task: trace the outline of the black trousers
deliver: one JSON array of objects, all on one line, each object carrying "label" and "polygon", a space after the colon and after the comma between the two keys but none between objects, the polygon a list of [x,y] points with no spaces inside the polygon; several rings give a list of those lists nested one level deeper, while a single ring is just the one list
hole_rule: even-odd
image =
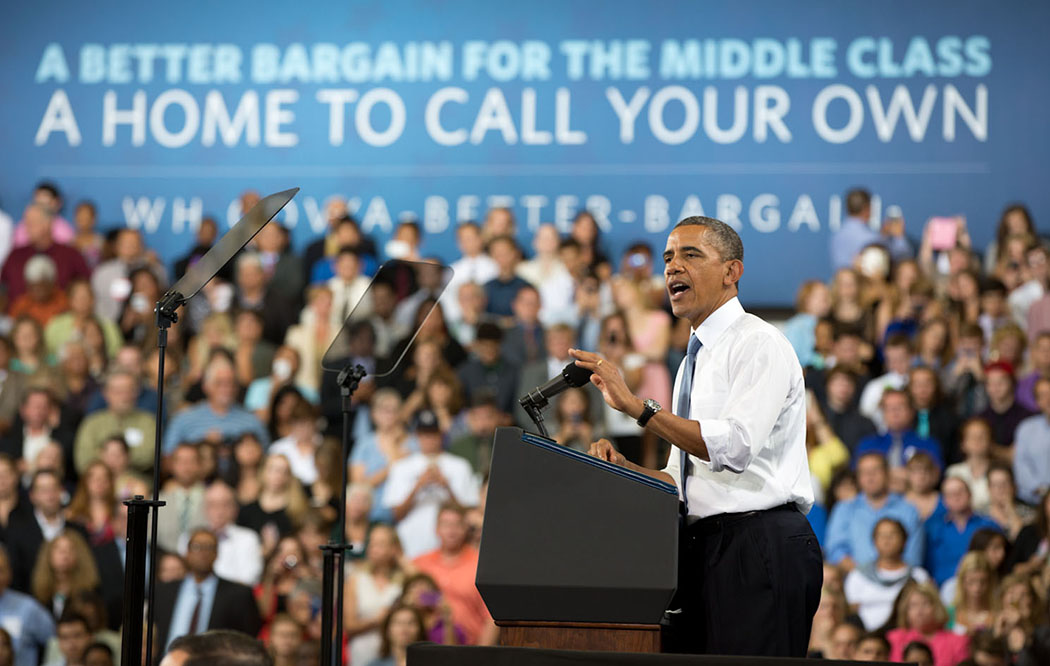
[{"label": "black trousers", "polygon": [[680,608],[680,612],[667,614],[663,634],[665,651],[698,654],[805,657],[813,618],[819,602],[823,573],[822,554],[816,538],[805,516],[793,504],[768,510],[739,514],[724,514],[700,520],[683,528],[680,541],[679,586],[671,609]]}]

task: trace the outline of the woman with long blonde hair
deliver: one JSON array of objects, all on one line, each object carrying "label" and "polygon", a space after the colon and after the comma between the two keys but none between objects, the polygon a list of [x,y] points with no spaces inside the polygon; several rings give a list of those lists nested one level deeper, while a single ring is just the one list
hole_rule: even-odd
[{"label": "woman with long blonde hair", "polygon": [[55,618],[60,617],[67,601],[72,595],[85,590],[96,590],[101,583],[97,567],[86,541],[76,532],[67,528],[52,540],[41,548],[32,572],[31,581],[31,590],[35,598],[52,612]]},{"label": "woman with long blonde hair", "polygon": [[266,457],[259,470],[259,493],[255,501],[242,507],[237,522],[260,533],[264,552],[269,553],[281,537],[289,535],[300,522],[309,508],[309,502],[303,487],[292,472],[290,462],[284,455],[273,454]]},{"label": "woman with long blonde hair", "polygon": [[367,664],[378,656],[382,638],[379,629],[390,607],[400,597],[406,574],[402,566],[402,551],[400,541],[394,528],[388,525],[376,524],[370,529],[364,560],[349,577],[346,583],[344,614],[345,631],[348,639],[352,663]]},{"label": "woman with long blonde hair", "polygon": [[969,656],[969,637],[955,634],[946,628],[949,620],[949,616],[940,599],[937,588],[931,583],[909,583],[901,592],[896,605],[896,628],[890,630],[886,636],[891,645],[891,661],[901,662],[905,646],[913,641],[919,640],[929,645],[934,655],[934,666],[953,666]]},{"label": "woman with long blonde hair", "polygon": [[995,620],[998,603],[995,592],[997,579],[995,572],[985,555],[979,551],[970,551],[959,562],[956,577],[957,582],[953,604],[949,610],[949,619],[948,628],[958,634],[973,634],[980,630],[992,627]]}]

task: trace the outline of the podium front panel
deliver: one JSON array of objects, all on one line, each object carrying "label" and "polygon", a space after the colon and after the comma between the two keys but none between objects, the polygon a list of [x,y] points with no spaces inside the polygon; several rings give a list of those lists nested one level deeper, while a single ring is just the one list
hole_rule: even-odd
[{"label": "podium front panel", "polygon": [[592,622],[658,624],[676,587],[678,550],[678,494],[673,486],[588,456],[515,428],[500,428],[495,437],[476,585],[496,621]]}]

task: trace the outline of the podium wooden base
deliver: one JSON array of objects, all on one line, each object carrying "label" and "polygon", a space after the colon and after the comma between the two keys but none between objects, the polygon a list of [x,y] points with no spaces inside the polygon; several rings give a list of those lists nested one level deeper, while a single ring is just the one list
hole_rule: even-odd
[{"label": "podium wooden base", "polygon": [[661,634],[660,625],[633,624],[581,623],[530,622],[496,622],[500,629],[500,645],[506,647],[523,647],[568,650],[606,651],[646,653],[659,653],[661,649]]}]

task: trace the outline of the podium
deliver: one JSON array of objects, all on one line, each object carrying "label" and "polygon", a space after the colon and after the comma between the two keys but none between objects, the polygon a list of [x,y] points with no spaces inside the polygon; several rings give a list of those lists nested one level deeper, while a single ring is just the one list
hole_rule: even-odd
[{"label": "podium", "polygon": [[675,590],[678,572],[678,493],[674,486],[584,454],[516,428],[496,429],[476,581],[478,590],[501,631],[502,646],[633,652],[660,652],[660,621]]}]

